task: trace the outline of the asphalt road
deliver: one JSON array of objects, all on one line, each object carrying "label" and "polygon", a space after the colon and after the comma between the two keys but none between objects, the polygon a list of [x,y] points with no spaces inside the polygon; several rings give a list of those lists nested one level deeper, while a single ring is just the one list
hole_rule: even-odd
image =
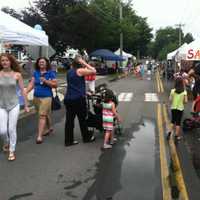
[{"label": "asphalt road", "polygon": [[7,158],[4,154],[0,153],[0,200],[94,200],[162,200],[162,195],[160,165],[158,132],[156,122],[157,96],[150,93],[156,93],[155,80],[139,80],[131,76],[115,81],[109,82],[109,87],[114,90],[122,97],[118,109],[123,119],[123,132],[122,136],[118,137],[118,141],[112,150],[101,151],[101,147],[103,142],[103,133],[96,132],[97,137],[96,142],[89,144],[83,144],[81,141],[80,131],[78,125],[76,125],[75,133],[76,139],[80,141],[80,144],[72,147],[64,147],[64,128],[65,114],[64,107],[61,111],[57,111],[53,114],[54,128],[54,134],[46,138],[42,145],[35,145],[35,134],[37,130],[37,120],[35,115],[29,116],[20,120],[18,126],[18,133],[17,158],[16,162],[8,162]]}]

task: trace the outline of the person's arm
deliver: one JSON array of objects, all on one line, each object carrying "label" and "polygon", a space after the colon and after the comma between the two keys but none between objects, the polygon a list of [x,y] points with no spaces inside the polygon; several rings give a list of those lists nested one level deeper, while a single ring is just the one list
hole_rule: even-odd
[{"label": "person's arm", "polygon": [[122,121],[120,115],[117,113],[116,108],[114,103],[112,103],[112,111],[115,116],[120,123]]},{"label": "person's arm", "polygon": [[194,111],[195,105],[195,101],[193,101],[191,111],[194,112],[196,111]]},{"label": "person's arm", "polygon": [[41,77],[41,81],[45,84],[52,88],[57,88],[57,80],[55,79],[51,80],[47,80],[43,77]]},{"label": "person's arm", "polygon": [[24,108],[26,112],[29,112],[28,103],[27,95],[24,88],[24,84],[22,76],[19,72],[18,75],[17,73],[19,87],[21,91],[22,96],[23,94],[25,106]]},{"label": "person's arm", "polygon": [[58,83],[57,85],[57,83],[56,76],[54,72],[49,72],[50,74],[50,79],[52,80],[46,80],[45,77],[41,77],[40,79],[43,83],[52,88],[57,88]]},{"label": "person's arm", "polygon": [[188,102],[188,98],[187,93],[185,90],[184,99],[184,103],[186,104]]},{"label": "person's arm", "polygon": [[173,97],[173,90],[171,90],[169,98],[170,103],[171,102]]},{"label": "person's arm", "polygon": [[82,59],[80,57],[79,62],[79,63],[83,65],[84,67],[85,68],[81,68],[77,70],[77,74],[80,76],[84,76],[96,74],[96,69],[87,63]]},{"label": "person's arm", "polygon": [[34,87],[35,78],[33,77],[32,76],[31,80],[28,85],[26,89],[26,94],[28,94]]},{"label": "person's arm", "polygon": [[194,76],[195,72],[194,69],[190,69],[188,73],[189,78],[190,77]]}]

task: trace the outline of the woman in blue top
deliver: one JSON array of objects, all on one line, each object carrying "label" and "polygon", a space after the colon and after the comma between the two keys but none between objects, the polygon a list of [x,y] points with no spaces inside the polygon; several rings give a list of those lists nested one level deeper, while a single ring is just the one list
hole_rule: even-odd
[{"label": "woman in blue top", "polygon": [[28,94],[33,88],[34,90],[34,103],[39,116],[38,135],[36,141],[37,144],[41,144],[43,141],[43,136],[53,131],[51,123],[51,105],[53,93],[52,92],[52,88],[56,88],[57,86],[56,76],[54,72],[51,69],[50,64],[48,59],[44,57],[40,57],[36,62],[35,67],[35,71],[26,91]]},{"label": "woman in blue top", "polygon": [[74,136],[73,132],[74,126],[74,120],[77,115],[79,121],[83,142],[90,142],[94,141],[95,138],[91,135],[89,134],[86,121],[87,114],[86,97],[85,79],[84,76],[93,75],[91,74],[96,74],[96,69],[88,64],[79,56],[77,56],[73,62],[72,64],[72,68],[68,71],[67,76],[67,92],[65,96],[65,100],[64,100],[66,108],[66,113],[65,134],[65,146],[69,146],[71,145],[78,144],[78,142],[74,140]]}]

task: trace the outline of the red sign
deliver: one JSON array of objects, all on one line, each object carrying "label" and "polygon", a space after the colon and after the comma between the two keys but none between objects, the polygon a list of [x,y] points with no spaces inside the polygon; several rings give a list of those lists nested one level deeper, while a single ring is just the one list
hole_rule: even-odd
[{"label": "red sign", "polygon": [[187,60],[200,60],[200,49],[195,51],[196,50],[190,49],[189,48],[187,55]]}]

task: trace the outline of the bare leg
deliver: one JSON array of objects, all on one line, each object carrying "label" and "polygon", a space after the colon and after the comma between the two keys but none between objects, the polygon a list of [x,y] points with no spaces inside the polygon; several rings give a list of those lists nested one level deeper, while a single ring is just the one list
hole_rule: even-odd
[{"label": "bare leg", "polygon": [[111,137],[111,132],[110,131],[106,131],[105,133],[104,140],[104,144],[108,144],[109,143],[110,135]]},{"label": "bare leg", "polygon": [[52,131],[53,133],[52,120],[50,115],[49,115],[47,116],[46,117],[46,124],[45,129],[43,134],[44,136],[49,135]]},{"label": "bare leg", "polygon": [[176,136],[180,137],[181,136],[180,131],[181,133],[181,129],[180,126],[176,126]]},{"label": "bare leg", "polygon": [[46,117],[45,115],[41,115],[39,118],[38,131],[38,133],[37,140],[42,141],[42,137],[45,130],[46,122],[47,122]]}]

